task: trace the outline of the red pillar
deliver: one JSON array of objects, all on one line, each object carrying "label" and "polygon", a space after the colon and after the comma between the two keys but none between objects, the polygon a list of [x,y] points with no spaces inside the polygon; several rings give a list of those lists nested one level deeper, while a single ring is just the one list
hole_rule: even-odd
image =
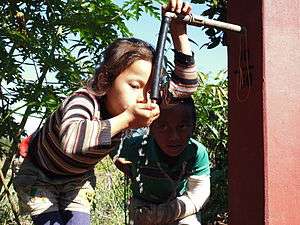
[{"label": "red pillar", "polygon": [[262,1],[254,0],[243,1],[237,0],[229,0],[229,8],[228,21],[234,23],[245,25],[247,29],[247,39],[236,34],[229,34],[228,38],[229,44],[228,48],[229,82],[229,190],[230,225],[300,225],[300,74],[300,0],[266,0]]}]

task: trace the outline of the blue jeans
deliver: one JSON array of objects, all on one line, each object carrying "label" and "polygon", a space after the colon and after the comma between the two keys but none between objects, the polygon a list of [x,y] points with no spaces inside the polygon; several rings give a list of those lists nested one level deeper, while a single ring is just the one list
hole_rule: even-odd
[{"label": "blue jeans", "polygon": [[89,225],[90,223],[90,215],[86,213],[73,211],[57,211],[55,212],[44,213],[34,216],[32,216],[32,218],[34,225]]}]

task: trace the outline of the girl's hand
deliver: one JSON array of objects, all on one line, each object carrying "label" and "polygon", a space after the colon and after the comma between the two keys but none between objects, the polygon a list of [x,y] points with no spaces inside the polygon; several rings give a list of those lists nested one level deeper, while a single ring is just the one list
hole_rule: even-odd
[{"label": "girl's hand", "polygon": [[153,121],[159,117],[160,110],[158,105],[154,103],[151,103],[151,101],[146,102],[148,103],[144,103],[138,102],[134,105],[127,108],[124,113],[128,119],[129,128],[147,127],[150,126]]},{"label": "girl's hand", "polygon": [[110,119],[109,120],[111,127],[111,137],[126,129],[143,127],[147,127],[150,126],[153,121],[158,118],[160,113],[159,106],[155,103],[151,103],[150,97],[146,102],[138,102],[135,104],[130,106],[122,113]]}]

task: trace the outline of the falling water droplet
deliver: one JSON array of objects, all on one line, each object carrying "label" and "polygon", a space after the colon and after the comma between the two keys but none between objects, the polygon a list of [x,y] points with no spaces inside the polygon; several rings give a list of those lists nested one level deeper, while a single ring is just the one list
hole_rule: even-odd
[{"label": "falling water droplet", "polygon": [[139,182],[141,180],[140,175],[139,173],[137,177],[136,176],[136,181]]},{"label": "falling water droplet", "polygon": [[[144,149],[144,146],[147,145],[147,138],[149,135],[150,131],[149,127],[143,127],[145,128],[140,128],[139,130],[140,136],[142,133],[142,141],[139,149],[138,150],[138,155],[139,161],[138,159],[138,163],[140,166],[142,161],[143,162],[142,158],[146,157],[146,156]],[[140,170],[138,165],[137,173],[138,175],[137,174],[136,180],[138,184],[139,188],[139,192],[142,193],[144,189],[144,184],[141,180],[141,175]],[[145,165],[149,164],[148,163],[148,159],[146,158],[145,161]]]},{"label": "falling water droplet", "polygon": [[122,147],[123,147],[123,143],[126,137],[126,132],[124,132],[121,134],[120,143],[118,147],[117,152],[114,156],[112,160],[113,160],[114,164],[116,162],[120,155]]},{"label": "falling water droplet", "polygon": [[139,156],[145,156],[145,154],[142,148],[139,148],[138,150]]}]

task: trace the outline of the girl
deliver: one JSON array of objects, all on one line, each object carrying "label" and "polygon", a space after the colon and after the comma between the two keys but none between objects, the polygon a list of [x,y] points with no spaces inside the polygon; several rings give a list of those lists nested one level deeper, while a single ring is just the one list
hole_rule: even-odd
[{"label": "girl", "polygon": [[[66,99],[61,105],[46,121],[43,127],[35,132],[31,137],[21,144],[20,155],[14,162],[15,173],[14,186],[19,198],[21,209],[30,214],[35,225],[53,224],[58,225],[88,225],[90,221],[90,204],[94,194],[95,178],[93,170],[97,163],[119,144],[121,135],[126,129],[149,126],[159,115],[159,107],[155,104],[150,102],[148,92],[152,80],[150,76],[154,51],[146,42],[133,38],[115,40],[104,52],[102,63],[87,86],[77,91]],[[175,79],[169,89],[169,93],[180,93],[181,88],[185,88],[184,80],[189,84],[187,89],[193,88],[197,82],[194,63],[186,31],[185,25],[174,21],[171,26],[171,31],[174,45],[176,50],[175,57],[176,66],[174,75]],[[191,10],[187,3],[183,8],[180,0],[171,0],[165,10],[186,14]],[[181,62],[188,61],[188,65]]]},{"label": "girl", "polygon": [[[199,212],[208,198],[210,193],[210,173],[208,155],[204,146],[190,137],[195,127],[195,107],[191,98],[187,98],[171,105],[161,105],[161,112],[159,117],[151,126],[150,135],[144,140],[143,133],[137,132],[132,138],[127,138],[124,142],[119,156],[122,160],[116,160],[116,166],[128,176],[131,178],[131,189],[133,195],[130,204],[129,215],[130,225],[162,225],[166,224],[179,225],[200,225]],[[110,154],[114,156],[114,151]]]}]

